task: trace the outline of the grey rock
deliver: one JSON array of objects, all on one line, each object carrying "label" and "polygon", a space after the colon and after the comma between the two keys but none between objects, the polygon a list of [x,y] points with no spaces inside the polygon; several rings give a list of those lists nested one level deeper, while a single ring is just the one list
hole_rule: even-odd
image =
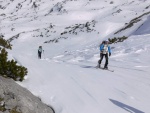
[{"label": "grey rock", "polygon": [[[16,110],[17,111],[23,113],[54,113],[54,112],[53,108],[43,103],[42,102],[39,98],[35,96],[30,92],[26,89],[17,84],[14,80],[10,79],[7,79],[0,76],[0,98],[4,100],[0,102],[1,103],[5,105],[5,107],[6,111],[4,113],[6,112],[7,113],[7,111],[12,109],[15,108]],[[1,113],[1,110],[0,112]]]},{"label": "grey rock", "polygon": [[7,110],[4,112],[2,113],[11,113]]},{"label": "grey rock", "polygon": [[8,109],[13,109],[16,105],[17,107],[18,102],[17,104],[17,99],[8,99],[10,100],[6,100],[5,104],[5,108]]},{"label": "grey rock", "polygon": [[4,106],[5,102],[3,101],[1,101],[0,104],[0,106]]}]

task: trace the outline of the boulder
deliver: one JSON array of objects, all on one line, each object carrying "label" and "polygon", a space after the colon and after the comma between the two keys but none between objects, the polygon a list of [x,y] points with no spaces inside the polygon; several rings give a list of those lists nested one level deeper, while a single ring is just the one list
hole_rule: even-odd
[{"label": "boulder", "polygon": [[54,113],[54,112],[53,108],[41,102],[40,98],[39,98],[35,96],[30,92],[26,89],[17,84],[14,80],[10,79],[4,78],[0,76],[0,113],[13,113],[11,112],[20,113]]}]

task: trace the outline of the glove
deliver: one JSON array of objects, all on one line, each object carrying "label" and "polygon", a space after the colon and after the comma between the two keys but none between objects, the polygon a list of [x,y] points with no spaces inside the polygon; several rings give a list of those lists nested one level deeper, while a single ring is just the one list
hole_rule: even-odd
[{"label": "glove", "polygon": [[109,53],[109,56],[111,56],[111,53]]}]

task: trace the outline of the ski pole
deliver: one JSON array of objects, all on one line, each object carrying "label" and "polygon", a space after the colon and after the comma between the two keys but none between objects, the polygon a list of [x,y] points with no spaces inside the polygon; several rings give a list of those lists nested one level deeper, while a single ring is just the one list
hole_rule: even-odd
[{"label": "ski pole", "polygon": [[43,49],[43,54],[45,60],[45,56],[44,51]]}]

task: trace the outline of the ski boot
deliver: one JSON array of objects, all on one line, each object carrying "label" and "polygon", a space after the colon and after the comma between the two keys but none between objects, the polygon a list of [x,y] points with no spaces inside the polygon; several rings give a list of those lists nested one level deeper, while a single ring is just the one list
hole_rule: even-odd
[{"label": "ski boot", "polygon": [[108,70],[108,67],[106,66],[103,68],[106,70]]},{"label": "ski boot", "polygon": [[95,67],[100,68],[101,68],[101,65],[99,64]]}]

